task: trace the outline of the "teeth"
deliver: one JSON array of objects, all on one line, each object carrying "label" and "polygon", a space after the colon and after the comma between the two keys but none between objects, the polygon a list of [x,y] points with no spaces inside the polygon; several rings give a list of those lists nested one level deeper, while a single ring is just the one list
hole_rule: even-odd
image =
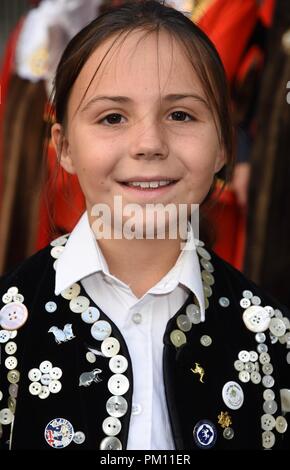
[{"label": "teeth", "polygon": [[161,181],[143,182],[131,182],[127,183],[129,186],[145,188],[158,188],[159,186],[163,186],[167,185],[171,183],[171,181],[167,180],[163,180]]}]

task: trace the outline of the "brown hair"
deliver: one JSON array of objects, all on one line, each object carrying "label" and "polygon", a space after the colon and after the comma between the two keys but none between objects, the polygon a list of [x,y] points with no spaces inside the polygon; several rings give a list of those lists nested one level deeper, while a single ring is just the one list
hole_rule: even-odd
[{"label": "brown hair", "polygon": [[[233,139],[232,124],[230,114],[227,82],[223,66],[215,47],[205,34],[192,21],[179,11],[155,0],[143,0],[139,1],[127,2],[119,7],[111,8],[90,23],[71,40],[64,52],[57,68],[54,86],[53,99],[56,121],[65,125],[68,101],[73,86],[80,72],[87,61],[96,48],[107,39],[114,35],[115,39],[105,56],[120,37],[125,37],[137,28],[149,32],[157,32],[161,29],[166,31],[180,43],[192,64],[203,87],[213,114],[218,132],[220,143],[224,149],[227,157],[227,174],[230,175],[233,165]],[[86,92],[95,77],[97,69],[88,86]]]}]

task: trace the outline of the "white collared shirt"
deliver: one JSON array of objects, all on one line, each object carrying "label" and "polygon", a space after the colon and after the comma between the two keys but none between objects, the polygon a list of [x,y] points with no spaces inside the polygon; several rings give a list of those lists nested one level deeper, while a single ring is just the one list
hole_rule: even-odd
[{"label": "white collared shirt", "polygon": [[[90,227],[87,213],[85,212],[72,232],[62,254],[57,263],[55,293],[57,295],[72,284],[80,281],[88,295],[94,302],[115,324],[121,332],[126,342],[132,362],[134,380],[133,385],[133,402],[127,446],[127,450],[170,450],[175,448],[173,441],[164,391],[162,359],[163,355],[163,336],[168,322],[184,303],[191,292],[197,297],[201,310],[201,318],[204,322],[204,296],[198,257],[195,250],[182,250],[173,268],[154,286],[138,299],[128,285],[111,275],[106,261]],[[136,323],[136,313],[141,321]],[[194,235],[191,230],[188,240]]]}]

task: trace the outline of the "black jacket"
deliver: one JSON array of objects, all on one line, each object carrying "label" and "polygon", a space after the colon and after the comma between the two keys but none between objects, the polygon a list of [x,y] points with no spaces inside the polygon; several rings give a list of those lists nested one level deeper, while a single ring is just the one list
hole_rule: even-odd
[{"label": "black jacket", "polygon": [[[13,341],[17,343],[18,370],[20,377],[13,431],[10,445],[11,449],[40,449],[55,450],[45,441],[44,434],[47,424],[55,418],[64,418],[71,423],[75,431],[84,432],[85,440],[82,444],[70,443],[64,450],[98,449],[105,435],[101,425],[107,416],[106,403],[111,395],[106,384],[112,373],[108,366],[108,358],[98,354],[95,364],[90,364],[85,357],[89,347],[99,349],[101,344],[90,335],[90,326],[82,321],[80,314],[74,313],[69,309],[68,300],[54,295],[55,273],[50,252],[51,247],[47,247],[26,261],[16,270],[2,278],[0,284],[0,300],[10,287],[16,286],[24,297],[29,313],[28,319]],[[209,420],[216,427],[217,439],[212,449],[262,449],[261,415],[265,414],[263,393],[265,389],[262,383],[241,383],[234,365],[240,351],[257,351],[255,334],[247,329],[243,321],[240,300],[245,289],[250,290],[261,298],[261,306],[269,305],[282,310],[284,315],[288,316],[287,310],[266,296],[252,283],[245,279],[243,275],[212,253],[215,281],[209,307],[206,311],[206,321],[193,326],[186,334],[187,343],[178,348],[173,345],[170,338],[172,330],[177,329],[176,318],[193,300],[190,296],[184,305],[168,323],[164,336],[164,347],[163,362],[165,391],[175,445],[178,450],[199,449],[193,434],[196,424],[202,420]],[[30,393],[28,372],[47,359],[62,370],[63,374],[60,380],[63,389],[43,400]],[[274,370],[272,374],[275,380],[273,388],[279,408],[273,417],[281,416],[280,389],[290,389],[290,366],[286,360],[287,348],[278,341],[273,345],[267,330],[266,341]],[[124,396],[129,404],[128,412],[120,419],[122,427],[118,437],[122,444],[122,449],[126,449],[132,402],[132,393],[134,385],[131,362],[127,347],[121,333],[102,311],[100,319],[107,319],[112,326],[112,336],[118,339],[121,345],[120,353],[128,359],[129,366],[125,374],[130,382],[130,388]],[[223,400],[222,389],[229,380],[239,383],[244,393],[244,403],[238,410],[229,409]],[[7,408],[9,382],[7,376],[5,344],[1,344],[2,354],[0,377],[0,389],[3,394],[0,409]],[[53,325],[63,330],[65,324],[71,324],[76,338],[57,344],[54,335],[47,332]],[[96,368],[102,369],[101,382],[93,382],[88,386],[79,386],[80,374]],[[223,428],[218,422],[219,413],[227,411],[231,418],[234,437],[230,439],[223,438]],[[276,440],[274,449],[290,449],[290,435],[289,427],[286,433],[280,433],[273,429]],[[9,448],[11,425],[3,425],[3,434],[0,442],[1,448]],[[48,300],[57,303],[57,311],[50,313],[44,309]],[[202,383],[199,375],[192,372],[197,362],[204,370],[205,374]],[[212,344],[206,348],[199,340],[203,335],[211,336]],[[220,297],[227,297],[230,301],[229,307],[222,307],[219,303]],[[83,290],[80,295],[88,296]]]}]

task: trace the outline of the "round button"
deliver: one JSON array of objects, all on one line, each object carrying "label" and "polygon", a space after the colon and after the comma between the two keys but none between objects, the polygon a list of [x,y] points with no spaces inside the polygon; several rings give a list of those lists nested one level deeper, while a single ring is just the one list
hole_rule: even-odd
[{"label": "round button", "polygon": [[8,402],[8,407],[13,414],[15,414],[16,406],[16,399],[10,396],[8,398],[7,404]]},{"label": "round button", "polygon": [[275,427],[276,427],[277,432],[281,433],[285,433],[287,429],[288,425],[287,421],[286,421],[285,417],[281,416],[278,416],[276,419]]},{"label": "round button", "polygon": [[10,338],[10,333],[8,331],[4,330],[0,330],[0,343],[5,344],[3,343],[7,343]]},{"label": "round button", "polygon": [[13,295],[8,293],[5,293],[2,297],[2,301],[4,304],[8,304],[8,303],[12,302],[13,298]]},{"label": "round button", "polygon": [[50,244],[52,247],[64,245],[67,243],[67,238],[65,236],[61,236],[57,238],[50,243]]},{"label": "round button", "polygon": [[263,396],[264,400],[266,401],[270,400],[274,400],[275,398],[275,394],[273,390],[271,389],[266,389],[265,391],[264,389]]},{"label": "round button", "polygon": [[244,370],[239,372],[239,380],[244,383],[246,383],[250,381],[250,373],[248,371]]},{"label": "round button", "polygon": [[249,307],[250,307],[251,303],[251,301],[250,300],[246,298],[242,298],[240,302],[240,306],[245,309]]},{"label": "round button", "polygon": [[42,385],[48,386],[52,379],[51,378],[49,374],[43,374],[40,381]]},{"label": "round button", "polygon": [[9,330],[16,330],[23,326],[26,321],[28,317],[28,311],[26,307],[23,303],[13,302],[6,305],[1,309],[0,314],[0,324],[3,329]]},{"label": "round button", "polygon": [[226,297],[220,297],[218,303],[219,301],[219,305],[225,308],[229,306],[230,304],[230,302],[228,298]]},{"label": "round button", "polygon": [[259,361],[261,364],[265,364],[270,363],[270,355],[266,352],[262,352],[259,357]]},{"label": "round button", "polygon": [[115,436],[120,433],[121,427],[121,423],[119,419],[114,417],[112,417],[110,416],[103,421],[102,428],[104,432],[107,436]]},{"label": "round button", "polygon": [[96,356],[93,352],[89,351],[86,354],[86,358],[89,363],[95,363],[96,361]]},{"label": "round button", "polygon": [[136,416],[141,414],[142,410],[142,408],[140,404],[138,404],[134,403],[133,405],[132,403],[132,415]]},{"label": "round button", "polygon": [[41,385],[39,382],[32,382],[29,386],[29,391],[32,395],[36,396],[40,394],[42,386]]},{"label": "round button", "polygon": [[72,312],[77,313],[81,313],[88,309],[89,305],[90,302],[88,298],[84,296],[78,296],[71,299],[69,305]]},{"label": "round button", "polygon": [[13,397],[13,398],[17,398],[18,392],[18,385],[16,384],[10,384],[8,389],[9,395]]},{"label": "round button", "polygon": [[273,386],[275,382],[273,376],[269,375],[267,375],[263,377],[262,382],[264,386],[264,387],[269,388],[273,387]]},{"label": "round button", "polygon": [[251,331],[257,333],[266,331],[268,329],[270,322],[271,319],[268,313],[263,307],[255,306],[251,306],[244,311],[243,316],[243,320],[247,328]]},{"label": "round button", "polygon": [[43,373],[49,373],[51,371],[52,367],[52,363],[49,361],[48,360],[41,362],[41,364],[39,366],[40,371]]},{"label": "round button", "polygon": [[211,262],[203,258],[201,258],[200,263],[205,270],[211,273],[215,272],[214,271],[214,268]]},{"label": "round button", "polygon": [[273,372],[273,365],[271,363],[267,363],[262,366],[262,370],[265,375],[271,375]]},{"label": "round button", "polygon": [[240,351],[238,355],[238,359],[244,363],[248,362],[250,357],[250,355],[248,351],[244,350]]},{"label": "round button", "polygon": [[77,444],[83,444],[83,443],[85,440],[85,434],[83,432],[79,431],[75,432],[73,439],[73,443],[74,442]]},{"label": "round button", "polygon": [[75,283],[63,291],[61,292],[61,296],[67,300],[71,300],[74,298],[78,297],[81,291],[81,288],[79,284],[77,283]]},{"label": "round button", "polygon": [[201,316],[200,309],[197,305],[193,304],[189,304],[186,308],[186,314],[191,322],[194,324],[199,324],[201,321]]},{"label": "round button", "polygon": [[32,381],[39,381],[41,379],[41,375],[42,375],[40,370],[36,368],[34,368],[30,370],[28,374],[28,378]]},{"label": "round button", "polygon": [[265,306],[264,309],[269,313],[270,317],[274,316],[274,311],[273,307],[269,306]]},{"label": "round button", "polygon": [[182,314],[178,316],[176,321],[177,325],[180,330],[185,332],[190,331],[190,330],[192,327],[192,323],[189,319],[187,315]]},{"label": "round button", "polygon": [[105,338],[101,345],[101,350],[106,357],[112,357],[117,355],[120,349],[120,345],[119,341],[115,338],[111,337]]},{"label": "round button", "polygon": [[215,283],[213,275],[210,272],[203,270],[202,269],[201,276],[203,280],[207,285],[211,286]]},{"label": "round button", "polygon": [[261,426],[264,431],[270,431],[274,428],[276,423],[275,419],[272,415],[268,414],[263,414],[261,418]]},{"label": "round button", "polygon": [[178,330],[173,330],[170,335],[170,339],[172,343],[175,347],[179,347],[186,343],[187,340],[185,335],[182,331]]},{"label": "round button", "polygon": [[17,367],[18,361],[16,357],[14,356],[8,356],[5,360],[5,367],[10,370],[12,370],[16,368]]},{"label": "round button", "polygon": [[9,332],[10,334],[10,339],[14,339],[17,335],[17,330],[13,330]]},{"label": "round button", "polygon": [[114,373],[118,373],[122,374],[127,370],[128,366],[128,362],[126,358],[124,356],[120,355],[116,355],[112,357],[109,362],[109,366],[110,370]]},{"label": "round button", "polygon": [[61,390],[62,386],[60,381],[56,380],[51,380],[49,383],[48,387],[50,392],[53,393],[57,393]]},{"label": "round button", "polygon": [[209,298],[210,297],[212,296],[212,288],[208,285],[204,284],[203,287],[205,297]]},{"label": "round button", "polygon": [[237,360],[234,362],[234,366],[235,370],[239,371],[239,372],[243,370],[244,370],[245,365],[244,364],[241,360]]},{"label": "round button", "polygon": [[211,337],[207,335],[203,335],[200,340],[201,344],[206,347],[210,346],[212,344],[212,340]]},{"label": "round button", "polygon": [[257,347],[257,351],[261,354],[262,353],[264,353],[268,351],[268,346],[264,343],[259,343]]},{"label": "round button", "polygon": [[16,302],[23,303],[24,301],[24,296],[22,294],[18,293],[13,296],[13,301]]},{"label": "round button", "polygon": [[132,321],[136,324],[140,324],[142,320],[142,315],[139,313],[134,313],[132,316]]},{"label": "round button", "polygon": [[264,448],[269,449],[273,447],[275,443],[275,436],[273,432],[271,431],[264,431],[262,434],[262,443]]},{"label": "round button", "polygon": [[97,340],[102,341],[107,338],[111,335],[112,329],[111,324],[104,320],[99,320],[92,325],[91,330],[91,335]]},{"label": "round button", "polygon": [[45,309],[48,313],[52,313],[56,311],[57,310],[57,306],[55,302],[51,301],[50,301],[45,304]]},{"label": "round button", "polygon": [[12,423],[14,417],[13,413],[8,409],[10,408],[4,408],[0,410],[0,423],[4,425],[8,425]]},{"label": "round button", "polygon": [[273,400],[268,400],[263,403],[263,408],[264,412],[271,415],[275,414],[278,408],[277,402]]},{"label": "round button", "polygon": [[5,352],[10,355],[16,354],[15,353],[17,350],[17,346],[15,342],[11,341],[9,341],[5,346]]},{"label": "round button", "polygon": [[14,384],[18,383],[20,379],[20,375],[19,371],[15,370],[10,370],[7,375],[7,378],[10,383]]},{"label": "round button", "polygon": [[103,439],[100,444],[100,450],[122,450],[122,445],[120,440],[116,437],[111,436]]},{"label": "round button", "polygon": [[257,352],[253,351],[250,351],[249,353],[250,359],[248,359],[252,362],[256,362],[258,360],[258,356]]},{"label": "round button", "polygon": [[98,309],[95,307],[90,306],[88,309],[81,313],[81,317],[84,322],[88,324],[92,324],[96,322],[99,318],[100,317],[100,313]]},{"label": "round button", "polygon": [[41,399],[46,399],[50,394],[50,392],[48,386],[44,386],[44,384],[41,388],[41,391],[38,396]]},{"label": "round button", "polygon": [[210,261],[211,260],[211,256],[207,250],[201,246],[197,246],[196,251],[197,249],[198,254],[207,261]]},{"label": "round button", "polygon": [[115,374],[110,377],[110,378],[108,382],[108,388],[111,394],[119,396],[120,395],[124,395],[128,390],[130,385],[127,377],[121,374]]},{"label": "round button", "polygon": [[265,333],[257,333],[255,336],[256,341],[259,343],[264,343],[266,341],[266,337]]},{"label": "round button", "polygon": [[113,396],[108,399],[108,400],[106,404],[106,409],[109,415],[117,418],[121,417],[125,415],[128,409],[128,404],[125,398],[121,396]]},{"label": "round button", "polygon": [[250,299],[254,296],[253,295],[252,291],[248,290],[244,290],[242,294],[243,296],[244,297],[248,299]]},{"label": "round button", "polygon": [[257,296],[253,296],[251,300],[252,304],[255,306],[259,306],[261,304],[261,300],[260,297]]},{"label": "round button", "polygon": [[19,292],[17,287],[13,286],[14,287],[10,287],[7,292],[7,293],[12,295],[13,296],[17,294]]},{"label": "round button", "polygon": [[280,337],[284,335],[286,331],[286,327],[282,319],[277,318],[273,317],[275,318],[271,318],[269,329],[272,334],[277,337]]},{"label": "round button", "polygon": [[252,372],[251,372],[250,376],[252,383],[257,384],[259,384],[261,381],[261,375],[258,371],[254,371]]},{"label": "round button", "polygon": [[234,436],[234,430],[230,427],[226,427],[228,428],[225,428],[223,432],[223,436],[224,438],[229,440],[233,438]]},{"label": "round button", "polygon": [[50,370],[49,374],[51,379],[56,380],[60,379],[62,376],[62,370],[58,367],[54,367]]},{"label": "round button", "polygon": [[64,246],[56,246],[52,248],[50,252],[52,257],[55,259],[58,259],[63,252],[64,250]]},{"label": "round button", "polygon": [[244,395],[243,391],[241,387],[238,383],[233,381],[228,381],[224,386],[222,390],[222,396],[225,404],[231,409],[236,410],[234,409],[238,409],[243,405],[244,399]]}]

